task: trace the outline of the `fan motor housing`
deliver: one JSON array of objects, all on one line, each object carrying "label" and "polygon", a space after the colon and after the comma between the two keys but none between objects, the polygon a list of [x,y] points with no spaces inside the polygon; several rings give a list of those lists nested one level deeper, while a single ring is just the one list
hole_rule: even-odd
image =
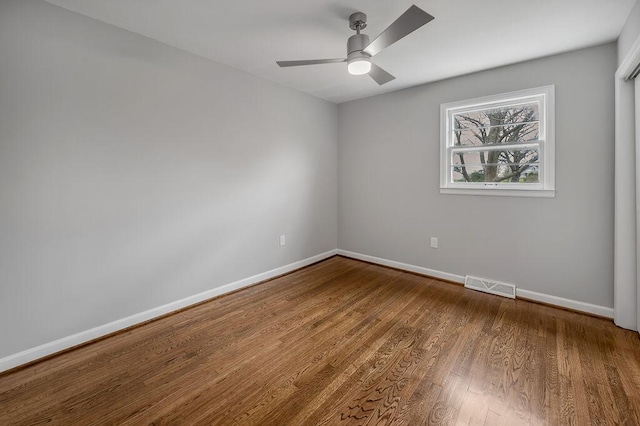
[{"label": "fan motor housing", "polygon": [[357,30],[357,31],[365,29],[367,25],[367,15],[362,12],[357,12],[350,15],[349,20],[349,27],[353,30]]},{"label": "fan motor housing", "polygon": [[348,55],[354,52],[361,52],[370,43],[368,35],[364,34],[356,34],[349,37],[347,44],[347,53]]}]

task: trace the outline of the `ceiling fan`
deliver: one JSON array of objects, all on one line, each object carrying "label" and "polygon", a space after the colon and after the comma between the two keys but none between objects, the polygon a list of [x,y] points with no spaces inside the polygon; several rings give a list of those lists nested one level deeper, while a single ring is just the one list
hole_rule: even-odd
[{"label": "ceiling fan", "polygon": [[355,75],[369,74],[378,84],[382,85],[396,78],[395,77],[371,62],[371,58],[387,47],[398,41],[424,25],[435,18],[414,4],[376,38],[371,43],[368,36],[359,32],[367,27],[367,15],[361,12],[353,13],[349,18],[349,27],[358,33],[348,38],[347,47],[347,58],[287,61],[275,61],[281,67],[310,65],[347,62],[349,73]]}]

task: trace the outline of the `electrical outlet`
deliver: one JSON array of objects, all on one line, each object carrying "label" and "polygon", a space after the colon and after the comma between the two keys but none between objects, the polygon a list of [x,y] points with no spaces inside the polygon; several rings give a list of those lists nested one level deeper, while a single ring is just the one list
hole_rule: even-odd
[{"label": "electrical outlet", "polygon": [[281,235],[279,241],[280,246],[285,246],[286,244],[286,235]]},{"label": "electrical outlet", "polygon": [[438,241],[437,237],[431,237],[430,240],[430,247],[436,249],[438,248]]}]

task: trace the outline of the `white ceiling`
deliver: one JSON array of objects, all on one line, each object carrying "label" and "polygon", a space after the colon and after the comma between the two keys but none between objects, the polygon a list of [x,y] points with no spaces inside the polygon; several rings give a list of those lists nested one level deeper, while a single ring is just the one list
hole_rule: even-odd
[{"label": "white ceiling", "polygon": [[351,76],[346,69],[346,64],[331,64],[279,69],[275,60],[316,59],[346,57],[346,40],[354,32],[349,29],[347,19],[352,12],[361,11],[368,15],[368,26],[365,32],[373,39],[411,5],[413,1],[364,0],[109,0],[46,0],[52,3],[182,49],[333,102],[338,103],[477,71],[615,40],[636,0],[412,0],[436,19],[390,47],[375,57],[375,62],[397,79],[380,87],[369,76]]}]

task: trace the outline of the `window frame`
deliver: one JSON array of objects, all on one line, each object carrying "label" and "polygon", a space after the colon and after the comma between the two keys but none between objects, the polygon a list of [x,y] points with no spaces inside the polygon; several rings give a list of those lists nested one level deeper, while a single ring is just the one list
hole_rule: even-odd
[{"label": "window frame", "polygon": [[[465,100],[441,104],[440,114],[440,194],[536,197],[555,197],[555,85],[539,87]],[[539,101],[539,139],[533,143],[539,147],[539,183],[522,183],[500,182],[496,183],[482,182],[453,182],[452,178],[453,122],[453,115],[464,112],[503,107],[510,105],[530,102]],[[484,150],[479,146],[469,150]]]}]

